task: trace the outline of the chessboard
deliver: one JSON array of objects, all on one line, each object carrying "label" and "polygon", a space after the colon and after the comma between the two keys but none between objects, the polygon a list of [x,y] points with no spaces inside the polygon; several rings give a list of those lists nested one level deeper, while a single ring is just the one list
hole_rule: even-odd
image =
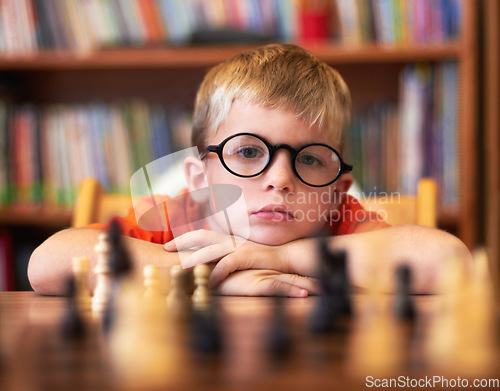
[{"label": "chessboard", "polygon": [[210,269],[206,264],[184,270],[180,264],[171,267],[145,266],[141,280],[132,272],[131,262],[117,230],[101,235],[97,244],[96,286],[91,296],[87,283],[90,266],[87,257],[73,258],[73,275],[68,281],[66,297],[41,297],[32,292],[0,292],[0,390],[44,391],[89,390],[248,390],[359,389],[372,388],[395,389],[500,389],[499,336],[499,317],[495,291],[490,276],[485,252],[475,252],[472,270],[466,270],[458,259],[450,259],[441,280],[440,294],[424,296],[411,294],[411,270],[403,264],[395,272],[395,293],[387,294],[374,276],[374,284],[363,292],[353,293],[348,277],[346,252],[332,251],[320,240],[320,268],[318,274],[322,295],[302,298],[216,296],[208,288]]},{"label": "chessboard", "polygon": [[[318,333],[312,332],[309,326],[311,314],[318,303],[319,297],[277,299],[266,297],[218,297],[218,326],[221,337],[220,346],[216,349],[201,351],[192,345],[192,327],[183,323],[184,330],[167,340],[166,372],[162,381],[151,383],[151,377],[132,379],[114,366],[110,335],[104,332],[99,322],[89,321],[85,335],[75,338],[67,338],[61,326],[67,310],[66,298],[38,296],[32,292],[0,292],[0,390],[125,390],[170,389],[181,390],[212,389],[216,390],[245,389],[295,390],[302,389],[361,389],[395,379],[399,385],[432,380],[436,389],[445,388],[446,382],[468,382],[468,386],[459,389],[480,389],[472,386],[474,380],[486,381],[498,378],[498,343],[491,343],[492,352],[469,351],[459,352],[457,348],[465,348],[459,341],[433,341],[434,320],[441,316],[441,298],[436,296],[414,296],[416,316],[411,323],[399,321],[389,314],[394,297],[388,294],[378,299],[376,310],[372,298],[364,294],[353,295],[351,319],[347,319],[334,330]],[[437,363],[432,360],[432,347],[439,353],[439,347],[428,343],[444,343],[449,351],[442,351]],[[137,351],[136,365],[149,360],[139,356],[142,352]],[[443,330],[440,337],[453,334],[454,330]],[[145,339],[152,336],[138,336]]]}]

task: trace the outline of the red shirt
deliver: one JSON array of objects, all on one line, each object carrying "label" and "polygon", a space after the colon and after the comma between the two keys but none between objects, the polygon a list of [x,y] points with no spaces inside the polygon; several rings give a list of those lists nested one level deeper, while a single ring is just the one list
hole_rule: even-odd
[{"label": "red shirt", "polygon": [[[166,220],[165,229],[156,231],[151,231],[140,228],[135,216],[134,208],[131,208],[126,216],[117,218],[121,226],[124,235],[154,243],[163,244],[173,239],[173,235],[169,225],[169,221],[176,221],[177,225],[185,225],[185,231],[207,228],[202,222],[205,216],[201,205],[190,198],[188,192],[173,199],[165,198],[169,203],[168,214],[166,208],[162,208],[160,203],[160,210],[164,210],[163,218]],[[378,216],[375,212],[367,211],[361,206],[358,200],[348,195],[337,211],[332,211],[329,222],[325,226],[325,234],[331,236],[366,232],[385,228],[390,226]],[[100,224],[96,223],[88,226],[86,228],[105,230],[108,224]],[[149,209],[153,206],[152,201],[144,198],[144,205],[140,205],[145,209]]]}]

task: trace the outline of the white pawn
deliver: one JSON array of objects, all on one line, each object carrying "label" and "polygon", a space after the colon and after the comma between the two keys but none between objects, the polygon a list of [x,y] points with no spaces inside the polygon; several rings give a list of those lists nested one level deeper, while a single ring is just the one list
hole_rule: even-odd
[{"label": "white pawn", "polygon": [[76,299],[76,304],[78,311],[82,314],[87,313],[91,308],[92,299],[88,287],[87,283],[87,279],[90,267],[90,260],[86,257],[74,257],[72,261],[73,273],[75,281],[76,289],[75,295]]},{"label": "white pawn", "polygon": [[158,390],[167,388],[170,381],[175,378],[174,374],[179,372],[180,361],[177,352],[177,340],[172,338],[166,319],[166,308],[164,299],[160,300],[141,298],[142,291],[141,286],[131,279],[120,280],[120,292],[114,301],[115,319],[111,329],[109,343],[110,361],[120,389],[131,390],[140,390],[147,389]]},{"label": "white pawn", "polygon": [[450,374],[457,370],[457,352],[461,347],[460,324],[463,320],[461,316],[465,314],[461,308],[467,295],[468,289],[468,285],[467,272],[465,268],[465,264],[457,257],[451,257],[444,264],[439,280],[439,307],[432,318],[424,345],[428,364],[432,370],[436,370],[442,373]]},{"label": "white pawn", "polygon": [[208,287],[209,282],[210,270],[209,266],[205,264],[200,264],[194,267],[195,286],[196,287],[192,297],[193,304],[195,308],[200,309],[206,309],[210,301],[211,296],[209,286]]},{"label": "white pawn", "polygon": [[144,299],[152,299],[152,300],[156,299],[161,298],[160,283],[160,276],[159,269],[154,265],[146,265],[143,270],[145,291],[143,295]]},{"label": "white pawn", "polygon": [[476,249],[473,254],[473,268],[463,296],[456,314],[458,339],[453,355],[457,373],[469,376],[485,376],[495,373],[496,337],[495,305],[493,283],[491,276],[488,257],[484,249]]},{"label": "white pawn", "polygon": [[94,248],[97,254],[97,264],[94,271],[97,276],[96,286],[92,300],[92,309],[94,312],[103,313],[111,299],[111,270],[109,264],[109,260],[110,246],[108,241],[108,237],[106,233],[99,234],[99,242]]},{"label": "white pawn", "polygon": [[187,315],[190,304],[189,297],[186,291],[186,287],[184,283],[185,271],[181,265],[175,265],[171,267],[170,274],[170,291],[167,297],[167,306],[170,317],[171,316],[175,319],[180,320],[184,319]]}]

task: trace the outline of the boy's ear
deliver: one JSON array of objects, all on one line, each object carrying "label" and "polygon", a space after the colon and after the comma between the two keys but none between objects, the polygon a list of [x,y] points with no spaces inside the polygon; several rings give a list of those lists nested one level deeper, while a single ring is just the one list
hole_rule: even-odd
[{"label": "boy's ear", "polygon": [[354,179],[350,173],[344,173],[336,183],[335,181],[335,187],[337,191],[342,195],[340,196],[344,196],[347,192],[353,183]]},{"label": "boy's ear", "polygon": [[207,179],[205,174],[203,162],[199,159],[192,156],[189,156],[184,159],[183,165],[185,177],[187,182],[189,191],[192,192],[202,189],[207,189],[208,185]]}]

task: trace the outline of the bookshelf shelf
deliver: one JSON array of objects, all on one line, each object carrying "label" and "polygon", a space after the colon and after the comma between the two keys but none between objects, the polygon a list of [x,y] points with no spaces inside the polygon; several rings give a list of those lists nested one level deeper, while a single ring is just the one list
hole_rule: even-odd
[{"label": "bookshelf shelf", "polygon": [[[207,67],[216,64],[233,56],[245,49],[257,46],[198,46],[174,48],[124,49],[114,49],[97,51],[88,53],[79,53],[59,51],[45,51],[27,55],[0,56],[0,70],[51,70],[96,69],[173,68]],[[372,45],[366,45],[353,48],[332,44],[310,45],[302,45],[307,49],[325,61],[333,64],[432,61],[448,59],[458,59],[462,52],[462,45],[458,42],[452,43],[403,47]]]},{"label": "bookshelf shelf", "polygon": [[44,205],[16,204],[15,204],[0,208],[0,225],[17,226],[37,226],[47,228],[62,228],[70,226],[72,212],[70,208],[61,208],[51,207]]}]

